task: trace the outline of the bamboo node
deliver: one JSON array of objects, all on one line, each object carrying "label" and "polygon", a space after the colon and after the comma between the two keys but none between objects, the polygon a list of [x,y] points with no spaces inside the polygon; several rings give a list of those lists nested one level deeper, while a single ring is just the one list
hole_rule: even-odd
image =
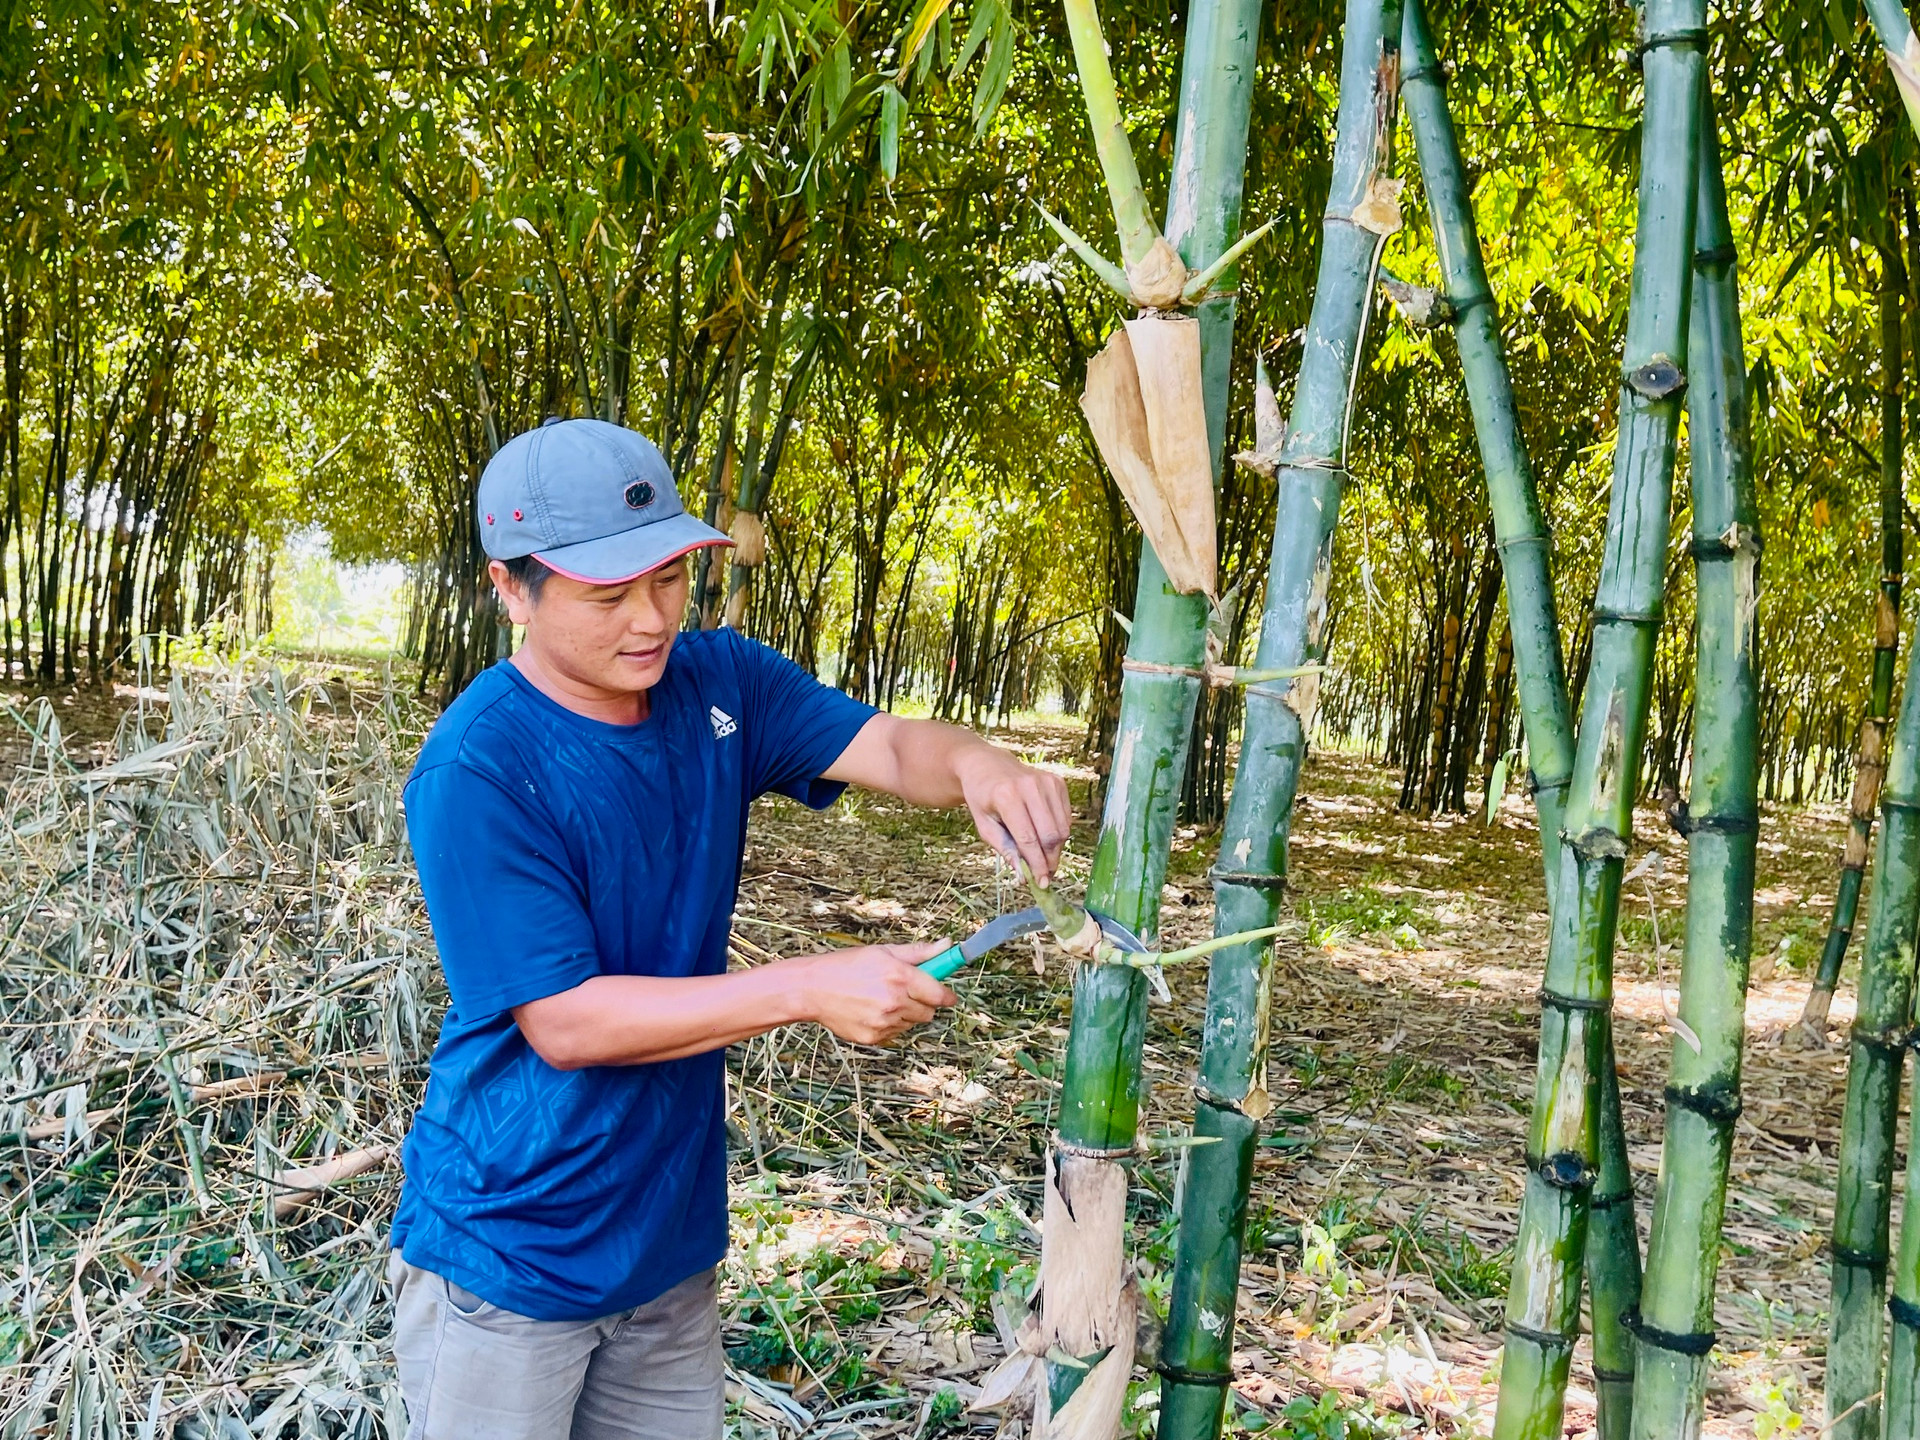
[{"label": "bamboo node", "polygon": [[1656,357],[1628,372],[1624,378],[1627,386],[1644,399],[1656,402],[1674,397],[1686,388],[1688,378],[1676,362],[1665,356]]},{"label": "bamboo node", "polygon": [[1233,885],[1256,889],[1284,891],[1287,883],[1286,875],[1223,870],[1217,866],[1209,870],[1208,879],[1216,889],[1223,885]]},{"label": "bamboo node", "polygon": [[1058,1153],[1086,1159],[1117,1161],[1132,1158],[1138,1154],[1138,1144],[1105,1148],[1080,1145],[1066,1140],[1056,1131],[1051,1142]]},{"label": "bamboo node", "polygon": [[1857,1250],[1834,1241],[1827,1246],[1831,1258],[1838,1263],[1854,1268],[1883,1271],[1888,1261],[1887,1253]]},{"label": "bamboo node", "polygon": [[1188,271],[1179,254],[1164,236],[1159,236],[1142,260],[1125,266],[1126,278],[1137,304],[1146,309],[1171,309],[1180,305],[1188,279]]},{"label": "bamboo node", "polygon": [[1122,672],[1176,676],[1185,678],[1208,679],[1206,667],[1174,665],[1127,658],[1122,661]]},{"label": "bamboo node", "polygon": [[1595,825],[1577,834],[1563,832],[1562,843],[1572,849],[1584,860],[1625,859],[1628,850],[1626,838],[1612,831]]},{"label": "bamboo node", "polygon": [[1691,27],[1647,37],[1637,47],[1636,60],[1642,62],[1649,53],[1664,49],[1690,49],[1705,51],[1708,40],[1707,30],[1700,27]]},{"label": "bamboo node", "polygon": [[1537,998],[1542,1005],[1566,1012],[1583,1012],[1594,1013],[1610,1011],[1612,1006],[1611,998],[1580,997],[1570,996],[1549,990],[1543,986],[1537,992]]},{"label": "bamboo node", "polygon": [[1554,779],[1544,780],[1530,767],[1527,773],[1527,787],[1530,797],[1537,798],[1540,793],[1554,791],[1565,792],[1571,789],[1572,779],[1571,774]]},{"label": "bamboo node", "polygon": [[1484,290],[1467,296],[1447,296],[1447,302],[1452,311],[1452,319],[1456,327],[1474,310],[1482,307],[1495,305],[1495,298],[1491,292]]},{"label": "bamboo node", "polygon": [[1738,1091],[1729,1086],[1685,1087],[1669,1085],[1664,1089],[1664,1097],[1667,1104],[1691,1111],[1710,1123],[1720,1125],[1730,1125],[1742,1114],[1743,1104]]},{"label": "bamboo node", "polygon": [[1544,1349],[1571,1349],[1575,1342],[1575,1336],[1563,1335],[1518,1323],[1509,1322],[1503,1329],[1509,1337],[1524,1340]]},{"label": "bamboo node", "polygon": [[1571,1192],[1590,1191],[1595,1179],[1595,1168],[1578,1152],[1562,1151],[1546,1157],[1528,1157],[1528,1165],[1543,1182],[1552,1188]]},{"label": "bamboo node", "polygon": [[1156,1373],[1171,1383],[1220,1388],[1231,1385],[1233,1378],[1232,1373],[1205,1372],[1166,1362],[1161,1362],[1153,1367]]},{"label": "bamboo node", "polygon": [[1889,1314],[1894,1323],[1899,1324],[1909,1329],[1920,1329],[1920,1306],[1894,1294],[1889,1296],[1888,1303]]},{"label": "bamboo node", "polygon": [[1877,1030],[1857,1024],[1850,1031],[1849,1038],[1851,1042],[1888,1057],[1895,1057],[1915,1044],[1916,1037],[1920,1033],[1910,1026],[1898,1026]]},{"label": "bamboo node", "polygon": [[1651,1325],[1642,1318],[1640,1310],[1636,1307],[1623,1312],[1619,1317],[1621,1325],[1643,1343],[1674,1353],[1697,1357],[1707,1355],[1718,1341],[1715,1331],[1689,1332],[1673,1332]]},{"label": "bamboo node", "polygon": [[1622,624],[1653,627],[1659,624],[1662,615],[1658,607],[1648,610],[1631,610],[1595,605],[1590,613],[1594,624]]}]

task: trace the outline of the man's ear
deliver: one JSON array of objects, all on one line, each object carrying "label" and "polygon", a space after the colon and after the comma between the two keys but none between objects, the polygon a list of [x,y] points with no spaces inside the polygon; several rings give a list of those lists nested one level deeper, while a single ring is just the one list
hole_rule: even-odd
[{"label": "man's ear", "polygon": [[524,627],[528,624],[534,605],[531,594],[514,576],[504,562],[496,559],[489,562],[489,574],[496,590],[504,602],[509,618],[513,624]]}]

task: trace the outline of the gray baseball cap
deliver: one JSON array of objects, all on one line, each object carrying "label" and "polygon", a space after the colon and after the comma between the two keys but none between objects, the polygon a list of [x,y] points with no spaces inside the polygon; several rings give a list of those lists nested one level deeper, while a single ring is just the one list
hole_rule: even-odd
[{"label": "gray baseball cap", "polygon": [[670,469],[655,444],[633,430],[601,420],[555,418],[510,440],[489,460],[478,487],[478,513],[484,550],[490,558],[503,560],[532,555],[553,570],[574,579],[600,584],[624,582],[698,548],[733,544],[729,537],[685,512]]}]

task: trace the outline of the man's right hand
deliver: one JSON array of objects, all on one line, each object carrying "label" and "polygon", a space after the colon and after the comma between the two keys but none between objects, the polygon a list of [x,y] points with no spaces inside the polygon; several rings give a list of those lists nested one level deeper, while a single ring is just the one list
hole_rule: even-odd
[{"label": "man's right hand", "polygon": [[842,1039],[865,1045],[884,1045],[913,1026],[932,1020],[937,1008],[955,1006],[958,998],[950,988],[916,967],[946,947],[942,943],[874,945],[791,959],[782,963],[795,968],[805,1018],[817,1021]]}]

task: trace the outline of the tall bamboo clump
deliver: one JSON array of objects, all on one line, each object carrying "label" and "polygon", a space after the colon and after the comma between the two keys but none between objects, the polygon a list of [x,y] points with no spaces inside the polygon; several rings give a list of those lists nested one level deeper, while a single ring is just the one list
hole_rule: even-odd
[{"label": "tall bamboo clump", "polygon": [[[1471,205],[1470,189],[1444,92],[1445,78],[1419,0],[1406,0],[1403,23],[1404,93],[1445,288],[1444,303],[1431,311],[1452,323],[1475,425],[1506,588],[1518,693],[1527,743],[1549,905],[1560,873],[1562,814],[1575,760],[1573,729],[1551,578],[1551,544],[1520,429],[1495,306]],[[1624,1437],[1632,1403],[1634,1344],[1620,1318],[1639,1304],[1640,1271],[1631,1175],[1625,1146],[1609,1018],[1601,1059],[1600,1164],[1590,1209],[1585,1268],[1594,1297],[1594,1360],[1601,1440]]]},{"label": "tall bamboo clump", "polygon": [[1671,1055],[1662,1155],[1640,1312],[1631,1433],[1638,1440],[1669,1440],[1700,1435],[1713,1329],[1715,1292],[1730,1150],[1739,1109],[1746,985],[1751,946],[1758,811],[1757,588],[1760,541],[1751,467],[1745,363],[1740,331],[1736,264],[1710,98],[1704,88],[1688,393],[1692,495],[1692,552],[1696,566],[1696,703],[1690,805],[1683,823],[1688,845],[1688,897],[1679,1007]]},{"label": "tall bamboo clump", "polygon": [[1796,1029],[1788,1034],[1804,1047],[1824,1047],[1829,1010],[1854,923],[1870,848],[1873,820],[1885,767],[1885,748],[1897,651],[1903,563],[1904,509],[1903,443],[1904,357],[1901,312],[1906,286],[1897,250],[1883,246],[1880,309],[1882,373],[1881,436],[1881,570],[1876,610],[1875,647],[1868,705],[1859,733],[1855,780],[1851,796],[1849,826],[1829,929],[1816,974]]},{"label": "tall bamboo clump", "polygon": [[[1243,458],[1275,475],[1279,500],[1255,670],[1291,669],[1317,657],[1322,644],[1332,537],[1344,485],[1348,410],[1380,246],[1399,223],[1396,182],[1386,178],[1398,86],[1400,20],[1397,0],[1348,0],[1333,165],[1313,306],[1285,440],[1262,434],[1259,453]],[[1218,1433],[1231,1371],[1231,1340],[1248,1185],[1259,1122],[1270,1106],[1264,1076],[1270,988],[1269,942],[1230,945],[1213,957],[1196,1096],[1195,1145],[1188,1153],[1170,1312],[1161,1352],[1160,1440],[1208,1440]],[[1249,690],[1245,730],[1216,870],[1216,936],[1272,925],[1282,896],[1288,826],[1314,700],[1313,675],[1254,684]]]},{"label": "tall bamboo clump", "polygon": [[1659,618],[1680,405],[1685,387],[1705,17],[1704,0],[1649,0],[1644,12],[1644,121],[1636,247],[1609,515],[1593,618],[1594,639],[1567,808],[1542,1006],[1538,1077],[1527,1154],[1528,1170],[1507,1309],[1507,1338],[1495,1427],[1496,1440],[1535,1440],[1560,1433],[1567,1374],[1579,1323],[1583,1256],[1596,1171],[1618,897],[1644,745],[1654,644]]},{"label": "tall bamboo clump", "polygon": [[[1214,584],[1212,490],[1223,445],[1234,305],[1230,289],[1214,290],[1252,237],[1237,241],[1260,11],[1259,0],[1199,0],[1189,11],[1176,122],[1167,236],[1156,229],[1136,172],[1093,0],[1067,0],[1065,13],[1120,239],[1123,265],[1115,268],[1055,221],[1075,252],[1139,311],[1090,365],[1085,409],[1102,450],[1146,531],[1111,772],[1087,901],[1148,937],[1155,933],[1176,805],[1199,688],[1206,674],[1209,594]],[[1125,1204],[1138,1120],[1147,981],[1134,966],[1090,963],[1079,968],[1045,1197],[1041,1311],[1037,1319],[1036,1433],[1101,1440],[1117,1435],[1133,1358],[1138,1298],[1125,1264]]]}]

